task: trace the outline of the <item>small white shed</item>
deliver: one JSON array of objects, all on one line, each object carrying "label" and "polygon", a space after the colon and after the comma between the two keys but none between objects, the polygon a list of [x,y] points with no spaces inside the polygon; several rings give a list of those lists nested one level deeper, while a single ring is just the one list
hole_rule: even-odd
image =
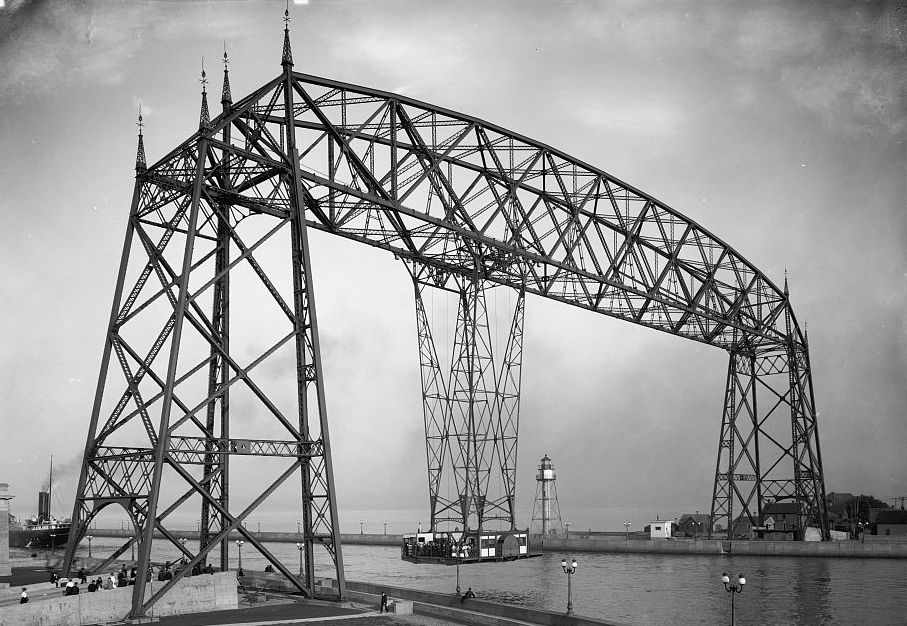
[{"label": "small white shed", "polygon": [[658,520],[649,522],[650,532],[650,539],[664,539],[672,537],[672,520]]}]

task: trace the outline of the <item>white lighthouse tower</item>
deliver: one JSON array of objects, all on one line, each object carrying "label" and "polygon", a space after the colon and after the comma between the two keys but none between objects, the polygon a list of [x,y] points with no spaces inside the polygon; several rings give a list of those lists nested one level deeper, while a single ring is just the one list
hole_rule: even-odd
[{"label": "white lighthouse tower", "polygon": [[531,532],[538,533],[544,536],[558,533],[563,527],[559,506],[556,487],[556,473],[550,458],[546,454],[541,460],[537,475],[537,490],[533,508],[532,527]]}]

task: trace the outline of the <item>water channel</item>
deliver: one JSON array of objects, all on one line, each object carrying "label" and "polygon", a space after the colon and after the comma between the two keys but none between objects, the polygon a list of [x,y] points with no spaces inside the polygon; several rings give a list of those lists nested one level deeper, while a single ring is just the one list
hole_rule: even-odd
[{"label": "water channel", "polygon": [[[735,597],[737,625],[874,625],[907,624],[907,560],[821,558],[577,553],[578,569],[572,580],[574,609],[577,614],[633,625],[690,624],[730,624],[730,597],[719,580],[722,572],[745,575],[747,582],[743,592]],[[547,553],[540,557],[515,562],[460,566],[461,589],[471,586],[479,598],[559,611],[566,610],[567,579],[559,564],[563,555]],[[401,560],[396,547],[345,545],[343,551],[347,579],[384,583],[388,585],[454,593],[456,583],[456,567],[412,564]],[[267,547],[292,569],[298,569],[298,552],[294,544],[268,542]],[[97,537],[93,541],[94,557],[108,554],[121,543],[118,539]],[[246,544],[243,550],[243,567],[263,570],[266,561]],[[176,560],[177,549],[163,546],[153,552],[153,560]],[[324,563],[318,567],[318,573],[330,578],[331,571]],[[235,548],[231,551],[234,567],[237,555]]]}]

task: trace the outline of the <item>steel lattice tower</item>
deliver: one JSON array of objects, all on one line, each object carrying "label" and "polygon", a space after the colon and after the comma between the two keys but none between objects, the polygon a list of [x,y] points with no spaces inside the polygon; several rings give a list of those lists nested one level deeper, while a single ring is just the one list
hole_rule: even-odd
[{"label": "steel lattice tower", "polygon": [[[498,522],[508,529],[516,529],[515,498],[518,425],[525,293],[518,291],[503,353],[495,365],[492,331],[486,301],[486,286],[479,276],[466,277],[436,272],[407,264],[414,283],[417,329],[421,369],[429,485],[430,531],[462,529],[480,530],[491,522]],[[432,330],[432,321],[423,300],[423,292],[431,286],[454,294],[457,301],[456,329],[451,348],[450,369],[443,372]]]},{"label": "steel lattice tower", "polygon": [[[801,539],[806,525],[815,524],[826,539],[829,531],[825,510],[826,500],[809,359],[807,336],[794,326],[787,282],[785,277],[783,297],[773,304],[774,316],[782,323],[786,332],[783,341],[763,343],[744,336],[739,347],[730,351],[725,399],[712,501],[710,535],[719,519],[725,525],[727,538],[732,538],[736,526],[743,520],[754,526],[764,523],[764,507],[778,501],[793,501],[799,508],[797,530]],[[788,464],[793,464],[793,477],[789,474]]]},{"label": "steel lattice tower", "polygon": [[[233,105],[225,59],[222,118],[233,116],[233,123],[214,130],[208,110],[204,70],[199,132],[152,167],[146,166],[143,136],[140,130],[134,193],[74,509],[66,564],[94,516],[107,505],[122,505],[132,520],[137,533],[96,569],[102,569],[137,542],[138,564],[131,616],[140,617],[184,575],[219,548],[220,568],[227,569],[230,538],[240,536],[305,594],[313,595],[316,545],[325,547],[343,598],[345,590],[318,329],[305,213],[307,198],[300,175],[292,113],[295,105],[289,29],[285,28],[281,76],[270,83],[263,106]],[[267,500],[279,492],[282,499],[295,493],[305,554],[298,576],[279,560],[242,523]],[[156,532],[183,553],[189,564],[145,600],[148,568]],[[200,508],[200,539],[197,551],[177,539],[168,518],[194,501]],[[241,332],[261,349],[253,355],[231,351],[232,337]],[[239,499],[229,480],[239,471],[248,490]],[[241,192],[251,188],[265,196],[262,202],[243,202]]]}]

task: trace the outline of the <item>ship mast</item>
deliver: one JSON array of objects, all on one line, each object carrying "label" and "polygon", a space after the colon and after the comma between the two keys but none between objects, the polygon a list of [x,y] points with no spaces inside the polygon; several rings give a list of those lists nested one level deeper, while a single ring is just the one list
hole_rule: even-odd
[{"label": "ship mast", "polygon": [[48,520],[49,523],[52,518],[52,491],[53,469],[53,457],[51,453],[50,460],[50,473],[49,477],[48,498],[48,507],[47,514],[49,518]]}]

